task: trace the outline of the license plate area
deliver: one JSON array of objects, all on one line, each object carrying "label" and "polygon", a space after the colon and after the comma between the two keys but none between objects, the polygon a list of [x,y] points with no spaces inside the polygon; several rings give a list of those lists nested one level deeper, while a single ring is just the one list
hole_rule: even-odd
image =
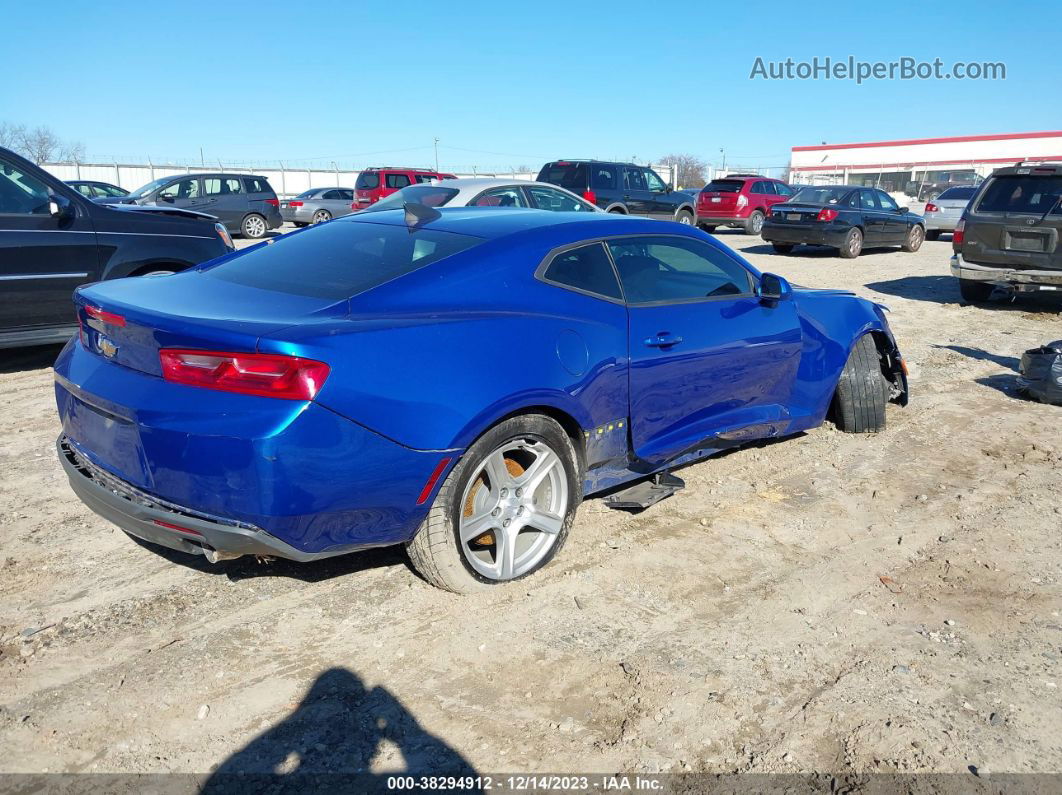
[{"label": "license plate area", "polygon": [[785,217],[787,221],[800,221],[802,218],[802,214],[798,213],[786,213]]},{"label": "license plate area", "polygon": [[1048,253],[1051,236],[1044,232],[1028,230],[1004,230],[1003,248],[1007,250],[1042,253]]}]

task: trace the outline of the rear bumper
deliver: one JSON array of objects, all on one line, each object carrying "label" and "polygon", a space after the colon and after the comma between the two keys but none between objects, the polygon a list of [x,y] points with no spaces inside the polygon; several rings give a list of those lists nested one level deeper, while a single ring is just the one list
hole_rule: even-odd
[{"label": "rear bumper", "polygon": [[815,226],[805,225],[788,225],[765,221],[761,231],[762,238],[767,241],[785,244],[796,244],[819,245],[838,247],[842,244],[847,233],[847,229],[836,230],[824,224]]},{"label": "rear bumper", "polygon": [[337,555],[365,547],[357,545],[314,553],[302,551],[252,525],[209,516],[159,500],[112,476],[89,462],[64,435],[57,440],[59,459],[74,492],[92,511],[136,538],[186,553],[212,556],[216,559],[237,557],[248,554],[281,557],[303,562]]},{"label": "rear bumper", "polygon": [[924,215],[924,224],[927,231],[954,231],[955,228],[961,216],[951,218],[944,216],[929,214]]},{"label": "rear bumper", "polygon": [[312,212],[304,206],[296,208],[285,208],[280,211],[283,221],[288,222],[309,223],[312,219]]},{"label": "rear bumper", "polygon": [[742,215],[737,211],[730,213],[714,213],[708,212],[702,213],[699,209],[697,212],[697,224],[704,224],[718,225],[731,224],[743,224],[747,219],[748,213]]},{"label": "rear bumper", "polygon": [[951,259],[951,274],[961,280],[985,282],[1019,292],[1032,292],[1042,290],[1054,291],[1062,289],[1062,270],[1033,270],[1009,268],[1005,266],[990,266],[968,263],[963,259],[961,254],[954,254]]}]

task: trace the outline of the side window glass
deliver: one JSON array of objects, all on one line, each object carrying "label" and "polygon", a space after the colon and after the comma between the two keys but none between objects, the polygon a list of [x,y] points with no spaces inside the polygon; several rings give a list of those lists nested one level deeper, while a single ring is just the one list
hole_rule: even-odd
[{"label": "side window glass", "polygon": [[186,179],[171,184],[159,191],[158,197],[161,199],[190,199],[199,198],[199,179]]},{"label": "side window glass", "polygon": [[238,194],[243,193],[243,191],[240,179],[236,178],[224,178],[222,181],[222,194]]},{"label": "side window glass", "polygon": [[341,189],[339,191],[341,199],[349,201],[353,200],[353,190],[349,189]]},{"label": "side window glass", "polygon": [[527,205],[519,189],[515,187],[510,187],[506,188],[498,188],[487,191],[475,199],[470,206],[485,207],[483,206],[506,207],[526,207]]},{"label": "side window glass", "polygon": [[0,213],[9,214],[49,214],[49,195],[46,185],[33,177],[25,174],[5,161],[0,160]]},{"label": "side window glass", "polygon": [[880,207],[885,210],[897,210],[898,206],[892,197],[882,191],[875,191]]},{"label": "side window glass", "polygon": [[865,190],[860,191],[860,205],[863,210],[875,210],[879,209],[874,192]]},{"label": "side window glass", "polygon": [[778,195],[785,196],[789,196],[793,195],[794,190],[787,185],[783,183],[777,183],[777,181],[774,185],[775,190]]},{"label": "side window glass", "polygon": [[222,180],[219,178],[203,178],[204,195],[209,196],[214,196],[222,194]]},{"label": "side window glass", "polygon": [[321,198],[327,200],[337,200],[342,198],[340,190],[329,190],[324,193]]},{"label": "side window glass", "polygon": [[608,243],[629,304],[683,301],[748,294],[752,291],[751,276],[747,270],[721,250],[701,241],[693,239],[652,237],[619,239]]},{"label": "side window glass", "polygon": [[386,186],[389,188],[399,189],[407,186],[411,184],[410,178],[406,174],[396,173],[390,173],[386,175]]},{"label": "side window glass", "polygon": [[527,189],[536,208],[545,210],[566,212],[581,211],[591,211],[591,206],[557,190],[530,185]]},{"label": "side window glass", "polygon": [[647,190],[647,185],[645,179],[644,173],[641,169],[635,168],[625,168],[626,188],[629,190]]},{"label": "side window glass", "polygon": [[644,172],[645,177],[649,190],[659,193],[666,192],[666,186],[662,179],[654,172],[647,168]]},{"label": "side window glass", "polygon": [[600,164],[591,164],[591,188],[598,190],[615,190],[619,189],[619,181],[616,167],[611,165]]},{"label": "side window glass", "polygon": [[622,295],[610,260],[602,244],[596,243],[558,253],[544,271],[543,276],[546,280],[582,291],[614,299],[621,299]]}]

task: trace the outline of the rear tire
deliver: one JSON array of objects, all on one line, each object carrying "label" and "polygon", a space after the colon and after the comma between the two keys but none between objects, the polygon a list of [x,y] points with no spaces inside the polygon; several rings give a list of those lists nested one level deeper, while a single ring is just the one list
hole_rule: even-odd
[{"label": "rear tire", "polygon": [[[471,445],[440,487],[428,515],[406,548],[414,568],[432,585],[457,593],[472,593],[527,577],[544,567],[564,545],[582,495],[582,477],[572,441],[556,421],[541,415],[521,415],[504,421],[489,430]],[[525,519],[504,519],[512,512],[506,503],[495,498],[507,484],[509,501],[520,494],[508,478],[518,478],[526,472],[518,461],[522,450],[509,450],[524,444],[550,451],[557,459],[541,482],[525,500],[533,498],[541,511],[541,503],[552,501],[564,491],[564,507],[549,505],[546,510],[557,509],[555,532],[544,534],[541,539],[526,536],[525,529],[536,533],[531,516],[539,513],[530,503],[519,515]],[[501,555],[497,533],[503,533],[502,521],[508,527],[517,528],[518,535],[507,536],[514,545],[513,576],[486,576],[482,570]],[[488,463],[497,456],[502,456],[505,466],[490,470]],[[499,483],[489,484],[493,470],[499,472]],[[477,537],[462,539],[462,531],[475,533]],[[527,542],[524,554],[515,544]],[[497,515],[489,509],[496,503],[500,507]],[[543,543],[543,548],[535,552],[535,543]],[[520,568],[522,554],[529,560]],[[471,530],[472,523],[483,526],[477,530]],[[525,463],[530,469],[538,458]],[[541,490],[548,485],[548,498]],[[520,521],[530,522],[521,528]]]},{"label": "rear tire", "polygon": [[628,213],[624,210],[619,208],[614,208],[607,211],[611,214],[622,214],[626,215]]},{"label": "rear tire", "polygon": [[688,210],[680,210],[676,215],[676,222],[686,225],[694,225],[694,216]]},{"label": "rear tire", "polygon": [[861,252],[863,241],[863,235],[860,229],[856,227],[852,227],[847,234],[843,243],[839,250],[840,257],[851,259],[858,257]]},{"label": "rear tire", "polygon": [[856,342],[841,374],[833,401],[833,420],[840,431],[851,433],[868,433],[882,431],[886,426],[886,408],[890,385],[882,372],[880,356],[872,336],[867,333]]},{"label": "rear tire", "polygon": [[962,298],[966,303],[975,304],[987,303],[990,299],[995,288],[992,284],[979,281],[959,279],[959,287]]},{"label": "rear tire", "polygon": [[941,230],[927,230],[925,235],[925,239],[931,241],[936,241],[940,238]]},{"label": "rear tire", "polygon": [[754,210],[744,224],[744,233],[751,235],[759,235],[762,229],[764,218],[764,214],[759,210]]},{"label": "rear tire", "polygon": [[901,247],[904,251],[912,253],[918,251],[924,241],[926,233],[924,228],[919,224],[915,224],[909,231]]},{"label": "rear tire", "polygon": [[772,247],[775,252],[779,254],[788,254],[792,252],[794,248],[794,244],[772,243]]},{"label": "rear tire", "polygon": [[263,238],[268,230],[268,226],[264,217],[256,213],[251,213],[244,218],[241,224],[241,233],[245,238],[254,239],[259,239]]},{"label": "rear tire", "polygon": [[316,211],[312,217],[312,224],[324,223],[332,219],[331,213],[326,210],[321,209],[321,210]]},{"label": "rear tire", "polygon": [[716,225],[704,224],[703,223],[698,225],[700,229],[708,233],[714,233],[716,229]]}]

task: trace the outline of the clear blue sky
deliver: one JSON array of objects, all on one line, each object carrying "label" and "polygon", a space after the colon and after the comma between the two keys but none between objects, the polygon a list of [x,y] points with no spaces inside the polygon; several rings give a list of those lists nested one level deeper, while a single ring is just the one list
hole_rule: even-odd
[{"label": "clear blue sky", "polygon": [[[747,4],[692,2],[367,2],[80,2],[40,3],[0,0],[5,32],[0,57],[0,121],[49,125],[62,137],[83,141],[90,159],[198,160],[201,146],[207,160],[328,166],[333,159],[343,167],[388,163],[431,164],[436,135],[443,169],[504,169],[557,157],[650,158],[681,150],[718,163],[725,148],[729,164],[784,165],[793,144],[1062,129],[1062,77],[1056,40],[1062,27],[1062,2],[796,2]],[[1004,61],[1006,81],[769,82],[748,79],[755,58],[809,60],[813,55],[878,60]]]}]

